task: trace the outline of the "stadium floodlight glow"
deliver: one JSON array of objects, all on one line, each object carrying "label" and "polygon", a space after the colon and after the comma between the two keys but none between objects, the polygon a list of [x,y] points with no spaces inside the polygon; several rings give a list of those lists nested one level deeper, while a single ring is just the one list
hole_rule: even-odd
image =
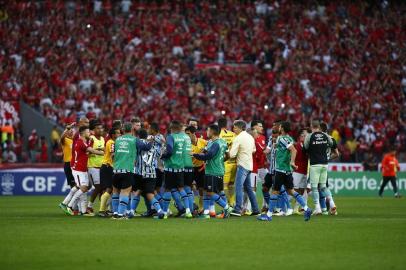
[{"label": "stadium floodlight glow", "polygon": [[268,105],[264,105],[264,109],[267,110],[268,110],[269,106]]},{"label": "stadium floodlight glow", "polygon": [[226,112],[223,110],[221,112],[222,115],[225,115]]},{"label": "stadium floodlight glow", "polygon": [[215,93],[215,91],[213,89],[211,92],[211,95],[214,95]]}]

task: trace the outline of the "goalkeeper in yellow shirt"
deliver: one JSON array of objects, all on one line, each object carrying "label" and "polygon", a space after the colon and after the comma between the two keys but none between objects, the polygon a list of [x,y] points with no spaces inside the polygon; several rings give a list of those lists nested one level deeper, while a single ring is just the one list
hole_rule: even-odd
[{"label": "goalkeeper in yellow shirt", "polygon": [[[229,201],[230,206],[235,204],[234,188],[234,184],[236,176],[237,166],[236,159],[230,159],[224,162],[225,167],[224,182],[224,190]],[[236,137],[235,133],[227,129],[227,118],[220,118],[218,121],[218,125],[221,130],[219,138],[225,140],[228,146],[228,150],[230,150],[234,139]]]}]

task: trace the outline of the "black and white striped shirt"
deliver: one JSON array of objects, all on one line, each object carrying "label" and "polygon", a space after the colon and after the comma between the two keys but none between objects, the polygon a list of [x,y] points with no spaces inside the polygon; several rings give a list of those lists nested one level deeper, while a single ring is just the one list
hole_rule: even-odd
[{"label": "black and white striped shirt", "polygon": [[151,149],[147,151],[143,151],[139,152],[140,157],[139,155],[140,167],[139,165],[140,173],[143,178],[156,178],[157,159],[158,159],[160,154],[156,147],[152,147]]},{"label": "black and white striped shirt", "polygon": [[271,175],[275,174],[276,164],[276,146],[275,148],[272,139],[272,137],[270,137],[268,142],[267,147],[268,148],[270,149],[270,153],[267,154],[267,158],[270,164],[269,171]]}]

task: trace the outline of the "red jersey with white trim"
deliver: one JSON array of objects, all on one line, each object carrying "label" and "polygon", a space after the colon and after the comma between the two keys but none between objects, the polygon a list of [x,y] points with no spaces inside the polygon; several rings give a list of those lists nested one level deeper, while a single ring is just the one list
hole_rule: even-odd
[{"label": "red jersey with white trim", "polygon": [[80,138],[81,139],[77,139],[75,144],[73,147],[73,153],[71,162],[74,164],[71,164],[72,169],[76,171],[87,172],[88,156],[87,152],[86,151],[89,146],[89,144],[85,142],[84,141],[84,140]]},{"label": "red jersey with white trim", "polygon": [[298,142],[294,144],[295,149],[296,147],[297,153],[295,163],[298,167],[294,172],[306,175],[307,175],[308,161],[308,157],[303,148],[303,143],[300,143]]},{"label": "red jersey with white trim", "polygon": [[79,132],[77,132],[79,131],[75,132],[72,138],[72,150],[71,148],[72,153],[72,157],[70,163],[71,169],[74,163],[73,157],[74,151],[74,147],[79,138]]},{"label": "red jersey with white trim", "polygon": [[265,164],[266,158],[265,154],[262,152],[265,150],[266,146],[266,139],[264,135],[258,135],[258,136],[255,140],[256,151],[253,155],[253,173],[257,173],[258,169],[265,168]]}]

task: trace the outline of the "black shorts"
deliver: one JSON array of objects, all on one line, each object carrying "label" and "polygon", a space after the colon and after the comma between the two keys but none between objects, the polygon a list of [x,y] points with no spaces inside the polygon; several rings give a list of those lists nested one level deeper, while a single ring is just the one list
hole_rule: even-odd
[{"label": "black shorts", "polygon": [[165,187],[168,191],[169,190],[177,188],[181,188],[184,187],[184,173],[182,172],[170,172],[166,171],[164,172],[165,182]]},{"label": "black shorts", "polygon": [[[185,169],[184,176],[184,185],[187,186],[192,187],[194,179],[194,173],[192,168]],[[189,171],[186,171],[187,170]]]},{"label": "black shorts", "polygon": [[133,174],[132,187],[132,191],[142,190],[143,186],[141,185],[143,184],[142,180],[143,180],[142,176],[137,174]]},{"label": "black shorts", "polygon": [[143,192],[143,194],[154,193],[156,184],[156,178],[142,178],[141,183],[142,188],[141,189]]},{"label": "black shorts", "polygon": [[273,190],[278,191],[280,191],[282,186],[282,184],[285,188],[285,190],[293,189],[293,178],[292,173],[284,173],[276,171],[275,174],[275,180],[273,188]]},{"label": "black shorts", "polygon": [[223,189],[224,185],[223,178],[221,177],[213,176],[209,175],[205,175],[204,182],[204,187],[205,191],[209,192],[220,193]]},{"label": "black shorts", "polygon": [[265,187],[269,189],[271,189],[273,185],[274,181],[274,175],[269,173],[267,173],[264,180],[263,187]]},{"label": "black shorts", "polygon": [[113,174],[113,169],[111,166],[104,164],[103,164],[100,169],[100,181],[102,189],[111,188],[112,188],[113,178],[114,172]]},{"label": "black shorts", "polygon": [[129,187],[131,187],[133,180],[133,173],[128,172],[126,173],[117,173],[113,175],[113,187],[117,188],[118,189],[125,189]]},{"label": "black shorts", "polygon": [[156,169],[156,184],[155,188],[158,189],[156,188],[161,188],[163,184],[164,179],[164,175],[163,171],[162,171],[158,169]]},{"label": "black shorts", "polygon": [[72,187],[76,185],[75,182],[72,172],[70,164],[70,162],[65,162],[64,165],[64,170],[67,182],[68,185]]},{"label": "black shorts", "polygon": [[205,171],[203,167],[203,166],[201,167],[194,167],[194,177],[196,184],[197,188],[204,188],[204,185]]}]

